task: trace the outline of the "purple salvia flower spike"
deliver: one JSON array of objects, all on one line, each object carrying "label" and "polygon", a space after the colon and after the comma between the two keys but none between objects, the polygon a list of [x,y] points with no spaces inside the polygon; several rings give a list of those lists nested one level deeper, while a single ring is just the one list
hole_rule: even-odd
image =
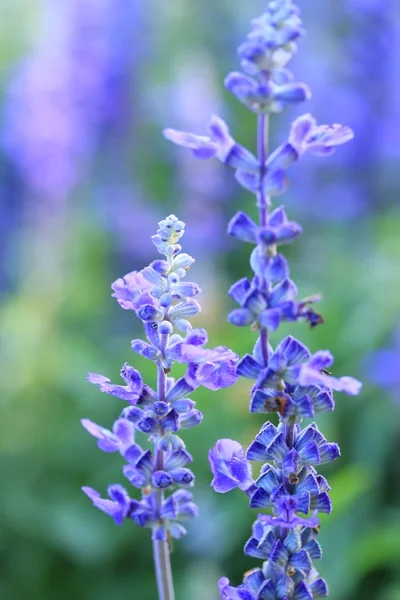
[{"label": "purple salvia flower spike", "polygon": [[[305,114],[293,121],[287,140],[268,154],[269,115],[281,111],[288,105],[301,103],[310,97],[310,91],[304,83],[294,81],[286,66],[296,49],[298,39],[304,34],[298,8],[293,0],[270,0],[263,15],[252,22],[252,30],[238,51],[244,73],[232,72],[225,79],[225,87],[258,116],[258,154],[257,159],[233,140],[225,122],[213,116],[210,137],[204,138],[170,130],[163,132],[167,138],[178,144],[203,153],[202,158],[215,156],[236,171],[235,176],[239,184],[256,195],[259,212],[259,224],[241,210],[232,218],[228,227],[228,234],[255,247],[249,260],[254,277],[241,279],[230,288],[229,294],[239,306],[230,312],[228,320],[237,327],[251,326],[259,335],[252,354],[246,354],[237,365],[236,374],[255,380],[250,399],[250,412],[277,413],[279,420],[278,428],[267,421],[245,452],[239,443],[228,439],[219,439],[209,454],[214,489],[221,494],[238,487],[250,497],[250,507],[269,510],[269,514],[259,514],[253,528],[253,534],[245,546],[245,553],[265,561],[263,567],[246,574],[242,584],[235,589],[225,577],[219,580],[220,595],[223,600],[253,600],[283,598],[287,600],[310,600],[328,595],[327,585],[317,574],[311,560],[322,557],[317,537],[318,512],[331,513],[328,483],[314,468],[340,457],[338,444],[328,442],[314,423],[302,430],[300,424],[304,418],[313,418],[317,413],[334,410],[333,391],[343,391],[350,395],[358,394],[362,383],[351,377],[335,377],[327,370],[334,361],[330,352],[325,350],[313,354],[298,340],[288,335],[274,350],[269,344],[269,332],[277,329],[282,321],[306,321],[313,328],[324,321],[312,306],[321,299],[318,294],[299,299],[297,287],[290,278],[288,262],[278,251],[280,245],[292,242],[302,231],[300,225],[288,220],[283,206],[270,211],[273,197],[286,190],[288,168],[306,153],[327,156],[354,137],[351,128],[340,125],[318,125],[313,115]],[[198,364],[189,368],[188,382],[193,383],[213,371],[213,367]],[[263,462],[259,478],[253,482],[249,460]],[[202,349],[184,349],[178,344],[181,356],[202,356]]]},{"label": "purple salvia flower spike", "polygon": [[[87,419],[82,419],[81,424],[97,441],[98,447],[105,452],[119,452],[126,462],[123,468],[123,474],[131,485],[141,491],[141,500],[132,499],[127,491],[120,485],[109,485],[107,499],[102,498],[98,491],[88,487],[81,488],[96,507],[112,517],[118,526],[128,519],[143,527],[151,528],[158,589],[160,600],[174,600],[168,541],[172,538],[181,538],[187,531],[178,521],[196,516],[197,508],[186,488],[194,486],[195,476],[187,466],[192,459],[179,435],[180,430],[195,427],[201,423],[203,415],[188,396],[199,386],[215,390],[231,385],[237,378],[236,369],[237,355],[225,347],[205,348],[207,333],[202,329],[191,329],[190,317],[200,311],[200,305],[193,299],[201,290],[196,284],[182,280],[195,259],[181,252],[179,241],[184,232],[185,224],[171,215],[159,223],[158,231],[152,239],[158,251],[164,258],[153,262],[140,272],[129,273],[112,284],[113,296],[123,309],[134,311],[143,323],[147,341],[132,340],[132,350],[157,364],[157,389],[154,390],[145,384],[139,371],[126,362],[119,373],[125,385],[114,384],[105,376],[89,372],[87,379],[105,393],[129,403],[109,430]],[[252,481],[246,474],[247,461],[242,448],[240,457],[236,451],[233,473],[244,485]],[[176,381],[168,375],[174,362],[187,364],[186,374]],[[154,449],[143,450],[136,442],[135,435],[144,432],[154,444]],[[221,131],[214,131],[214,137],[228,135],[221,123],[215,122]]]}]

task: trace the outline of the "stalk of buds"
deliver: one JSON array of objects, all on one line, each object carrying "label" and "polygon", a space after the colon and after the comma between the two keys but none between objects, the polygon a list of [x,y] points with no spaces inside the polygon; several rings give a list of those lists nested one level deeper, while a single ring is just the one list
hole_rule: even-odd
[{"label": "stalk of buds", "polygon": [[[168,543],[171,538],[179,538],[187,532],[180,522],[198,515],[190,490],[194,486],[195,476],[188,466],[192,459],[179,432],[199,425],[203,416],[189,396],[199,385],[214,390],[231,385],[236,379],[235,366],[238,356],[225,347],[205,348],[207,333],[202,329],[192,329],[189,319],[202,310],[194,297],[201,293],[197,284],[183,280],[194,259],[181,251],[179,241],[184,233],[185,224],[171,215],[159,223],[158,232],[152,239],[158,251],[165,258],[154,261],[140,272],[131,272],[112,284],[113,294],[122,308],[134,311],[143,323],[147,341],[136,339],[131,342],[132,350],[155,364],[157,371],[157,385],[155,389],[145,384],[139,371],[126,363],[120,370],[124,385],[112,384],[109,378],[89,372],[88,381],[98,386],[101,391],[128,403],[109,431],[87,419],[82,420],[83,427],[97,439],[98,448],[106,452],[117,452],[124,458],[123,473],[131,485],[140,491],[140,498],[131,498],[127,490],[119,484],[109,485],[107,499],[103,499],[97,491],[89,487],[82,488],[95,506],[112,517],[118,526],[127,520],[135,521],[137,526],[151,528],[158,590],[160,600],[173,600],[174,596]],[[186,374],[176,381],[170,374],[175,362],[187,364]],[[154,449],[144,449],[136,442],[136,434],[146,434]]]},{"label": "stalk of buds", "polygon": [[[337,146],[352,139],[353,133],[348,127],[337,125],[318,125],[309,113],[294,120],[287,140],[268,155],[268,128],[270,115],[308,99],[311,93],[305,84],[296,82],[286,66],[296,48],[297,41],[303,34],[298,8],[292,0],[273,0],[268,3],[265,13],[252,23],[252,30],[238,50],[243,71],[230,73],[225,80],[225,85],[258,119],[258,157],[232,139],[225,121],[212,116],[209,137],[168,129],[164,131],[165,137],[176,144],[189,148],[197,158],[206,159],[213,156],[234,169],[238,184],[256,195],[259,218],[258,224],[245,212],[238,212],[229,223],[228,234],[254,246],[250,259],[252,278],[244,277],[231,286],[229,294],[239,306],[229,314],[228,320],[237,327],[251,326],[258,336],[252,354],[246,354],[237,365],[237,374],[254,381],[250,401],[250,412],[279,415],[278,427],[267,421],[246,451],[235,440],[220,439],[209,453],[215,491],[224,493],[238,486],[250,497],[250,507],[261,511],[254,524],[252,535],[243,549],[246,554],[264,561],[262,566],[246,574],[242,584],[234,588],[225,577],[219,581],[221,598],[225,600],[309,600],[328,596],[328,586],[313,567],[313,560],[321,558],[321,548],[316,539],[318,532],[318,512],[330,513],[332,508],[328,492],[330,488],[325,478],[317,472],[317,467],[336,459],[340,453],[338,445],[327,441],[314,422],[302,429],[302,419],[313,419],[317,413],[334,410],[333,390],[357,395],[362,385],[351,377],[334,378],[327,370],[333,362],[332,354],[326,350],[311,354],[305,345],[289,335],[274,350],[269,343],[269,332],[277,330],[281,322],[305,320],[313,327],[324,321],[313,307],[320,295],[299,300],[297,287],[290,278],[288,262],[278,249],[282,245],[292,242],[302,231],[300,225],[289,220],[282,205],[270,211],[271,199],[287,189],[287,169],[307,152],[322,156],[332,155]],[[250,461],[262,462],[262,468],[254,481]]]}]

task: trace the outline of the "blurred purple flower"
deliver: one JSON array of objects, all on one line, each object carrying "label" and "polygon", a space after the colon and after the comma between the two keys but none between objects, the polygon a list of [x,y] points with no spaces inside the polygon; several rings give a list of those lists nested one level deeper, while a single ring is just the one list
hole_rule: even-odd
[{"label": "blurred purple flower", "polygon": [[[304,160],[301,168],[295,168],[291,177],[291,196],[288,200],[293,211],[300,205],[302,212],[307,212],[310,218],[343,220],[353,218],[382,206],[382,197],[390,199],[394,174],[393,161],[399,156],[397,140],[399,136],[400,72],[396,48],[399,44],[399,7],[390,0],[382,11],[382,5],[376,0],[350,0],[341,7],[306,2],[302,8],[303,14],[313,25],[314,35],[304,39],[306,51],[302,56],[294,57],[293,63],[298,75],[309,83],[313,93],[310,103],[310,111],[319,115],[322,120],[330,122],[336,113],[356,132],[354,142],[335,156],[329,164],[320,165],[317,172],[311,170],[311,161]],[[321,60],[318,50],[322,42],[327,50]],[[306,194],[297,195],[296,188],[308,190]],[[321,203],[321,183],[324,189],[324,201]],[[346,19],[346,32],[343,32],[342,25]],[[371,73],[374,73],[374,85],[371,85]],[[334,97],[334,103],[327,100]],[[340,169],[341,177],[336,177]]]},{"label": "blurred purple flower", "polygon": [[390,393],[399,404],[400,402],[400,396],[399,392],[400,384],[400,330],[398,327],[387,346],[379,349],[371,353],[364,358],[364,368],[365,376],[371,384],[383,389]]},{"label": "blurred purple flower", "polygon": [[99,123],[104,119],[111,105],[108,98],[113,89],[108,86],[112,60],[110,28],[113,20],[111,16],[115,9],[115,1],[83,0],[72,0],[68,3],[59,2],[48,5],[39,40],[34,47],[32,54],[21,63],[10,84],[5,106],[5,127],[1,142],[7,153],[19,168],[27,186],[46,198],[55,200],[64,198],[78,181],[87,166],[95,146]]},{"label": "blurred purple flower", "polygon": [[[199,266],[203,271],[202,282],[204,287],[210,294],[213,286],[212,279],[216,264],[212,259],[217,251],[225,246],[223,206],[229,195],[229,187],[225,170],[213,161],[196,162],[189,154],[178,152],[177,177],[181,200],[180,211],[191,230],[190,240],[187,240],[188,252],[201,256],[202,260]],[[180,128],[189,131],[201,130],[216,107],[221,105],[220,95],[221,91],[217,78],[216,69],[209,52],[196,53],[188,57],[186,48],[184,53],[177,52],[177,72],[176,79],[171,87],[172,98],[170,104],[172,110],[165,117],[178,124]],[[204,244],[205,236],[208,243]]]}]

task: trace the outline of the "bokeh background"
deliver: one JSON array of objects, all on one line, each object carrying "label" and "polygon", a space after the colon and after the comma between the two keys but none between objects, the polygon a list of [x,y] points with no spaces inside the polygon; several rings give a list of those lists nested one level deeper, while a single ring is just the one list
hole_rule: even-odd
[{"label": "bokeh background", "polygon": [[[121,410],[120,401],[102,395],[85,381],[87,371],[101,372],[116,380],[122,362],[138,364],[152,384],[155,370],[131,355],[129,341],[140,334],[137,321],[110,297],[110,283],[130,270],[143,268],[156,254],[150,240],[160,218],[173,212],[188,223],[183,247],[198,259],[191,276],[203,286],[203,311],[196,323],[209,329],[212,345],[225,344],[242,354],[252,345],[252,332],[237,330],[225,322],[230,303],[226,293],[231,283],[248,272],[248,249],[225,236],[226,222],[240,206],[254,213],[253,198],[234,184],[231,172],[218,163],[199,161],[163,140],[161,129],[166,125],[201,132],[214,111],[228,119],[236,139],[255,148],[255,118],[223,90],[223,75],[238,66],[235,49],[248,32],[250,19],[263,11],[263,0],[169,0],[2,0],[0,11],[0,330],[0,413],[0,598],[7,600],[109,600],[148,600],[156,598],[149,532],[128,524],[118,529],[108,517],[94,509],[79,489],[84,483],[104,491],[109,482],[123,482],[118,457],[101,453],[78,422],[83,416],[108,426]],[[287,250],[301,295],[322,291],[325,324],[310,332],[301,323],[282,328],[277,339],[290,331],[314,349],[330,348],[336,356],[334,373],[355,375],[365,382],[363,393],[356,399],[337,394],[337,411],[318,420],[328,438],[340,442],[343,458],[323,470],[333,488],[334,514],[322,519],[321,540],[325,553],[319,569],[329,582],[333,600],[396,600],[400,599],[399,423],[400,383],[400,4],[393,0],[299,0],[308,34],[291,66],[299,79],[310,84],[314,97],[306,106],[273,119],[272,138],[274,145],[284,140],[290,121],[301,111],[312,111],[320,122],[342,122],[354,128],[357,137],[328,161],[308,156],[291,170],[291,188],[283,198],[291,217],[304,224],[304,235]],[[255,515],[240,492],[218,497],[211,489],[206,454],[218,437],[232,437],[247,445],[263,421],[261,417],[247,414],[249,383],[243,380],[231,389],[213,393],[199,389],[194,396],[205,416],[202,426],[186,434],[187,445],[194,456],[200,517],[190,525],[187,538],[174,544],[173,562],[178,600],[217,600],[217,579],[225,573],[236,584],[257,561],[241,554]]]}]

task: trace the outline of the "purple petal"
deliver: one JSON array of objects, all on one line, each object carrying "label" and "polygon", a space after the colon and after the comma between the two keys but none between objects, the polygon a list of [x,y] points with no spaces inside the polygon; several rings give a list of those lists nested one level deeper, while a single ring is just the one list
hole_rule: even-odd
[{"label": "purple petal", "polygon": [[312,115],[308,113],[303,115],[299,117],[292,123],[291,130],[289,138],[289,143],[293,145],[294,148],[300,152],[301,149],[306,139],[310,134],[316,127],[316,122]]},{"label": "purple petal", "polygon": [[261,313],[258,319],[261,325],[266,328],[272,331],[276,331],[279,326],[281,318],[280,310],[276,309],[268,309]]},{"label": "purple petal", "polygon": [[100,493],[95,490],[92,488],[87,486],[83,486],[81,489],[92,501],[97,499],[100,498]]},{"label": "purple petal", "polygon": [[259,177],[251,173],[246,172],[242,170],[238,169],[235,174],[235,177],[239,184],[246,189],[254,193],[256,193],[259,189]]},{"label": "purple petal", "polygon": [[337,378],[320,372],[314,369],[308,367],[308,363],[301,367],[298,379],[299,384],[303,386],[314,385],[319,385],[337,391],[343,391],[350,395],[356,395],[361,391],[362,383],[356,379],[351,377],[346,377]]},{"label": "purple petal", "polygon": [[302,102],[307,100],[311,98],[311,92],[307,85],[300,83],[289,83],[278,86],[274,94],[274,99],[281,101],[288,104],[294,104]]},{"label": "purple petal", "polygon": [[114,424],[113,428],[113,432],[117,438],[121,441],[124,446],[128,446],[134,443],[134,437],[133,432],[134,432],[132,424],[129,420],[125,419],[118,419]]},{"label": "purple petal", "polygon": [[239,72],[231,72],[225,79],[224,84],[227,90],[234,94],[240,99],[245,100],[249,95],[253,95],[257,93],[258,86],[256,81],[250,77]]},{"label": "purple petal", "polygon": [[290,143],[286,143],[277,148],[269,157],[266,164],[267,170],[273,172],[279,170],[284,170],[299,158],[299,153],[294,145]]},{"label": "purple petal", "polygon": [[163,130],[164,137],[177,145],[191,149],[197,158],[208,159],[215,155],[217,151],[217,144],[208,137],[206,136],[202,136],[169,128]]},{"label": "purple petal", "polygon": [[268,171],[266,178],[264,178],[263,185],[264,192],[268,195],[276,196],[280,194],[286,190],[288,186],[288,182],[285,171],[282,169],[272,169]]},{"label": "purple petal", "polygon": [[333,356],[329,351],[325,350],[326,351],[319,351],[312,355],[307,362],[308,367],[313,369],[318,370],[326,369],[332,365],[333,361]]},{"label": "purple petal", "polygon": [[90,434],[98,439],[102,439],[105,437],[109,437],[114,438],[112,432],[106,429],[88,419],[81,419],[81,424]]},{"label": "purple petal", "polygon": [[230,135],[228,126],[224,120],[216,115],[212,115],[209,127],[212,135],[212,139],[219,145],[230,144],[232,140]]},{"label": "purple petal", "polygon": [[89,382],[94,384],[100,386],[104,384],[111,383],[111,380],[99,374],[89,372],[87,378],[86,378]]},{"label": "purple petal", "polygon": [[255,222],[244,212],[240,211],[232,218],[228,225],[228,234],[241,240],[252,243],[256,243],[257,239],[256,240],[257,232],[258,228]]},{"label": "purple petal", "polygon": [[243,278],[232,285],[230,289],[229,288],[228,293],[237,303],[241,304],[250,289],[251,285],[248,278]]},{"label": "purple petal", "polygon": [[243,448],[238,442],[228,439],[222,439],[217,442],[213,448],[209,452],[209,460],[212,473],[214,477],[211,484],[218,493],[224,493],[238,487],[243,490],[249,489],[253,482],[251,475],[251,466],[249,462],[245,457]]},{"label": "purple petal", "polygon": [[279,309],[279,304],[286,301],[294,299],[297,295],[297,288],[293,281],[289,279],[284,279],[281,283],[274,287],[268,299],[268,305],[271,307],[278,307]]}]

